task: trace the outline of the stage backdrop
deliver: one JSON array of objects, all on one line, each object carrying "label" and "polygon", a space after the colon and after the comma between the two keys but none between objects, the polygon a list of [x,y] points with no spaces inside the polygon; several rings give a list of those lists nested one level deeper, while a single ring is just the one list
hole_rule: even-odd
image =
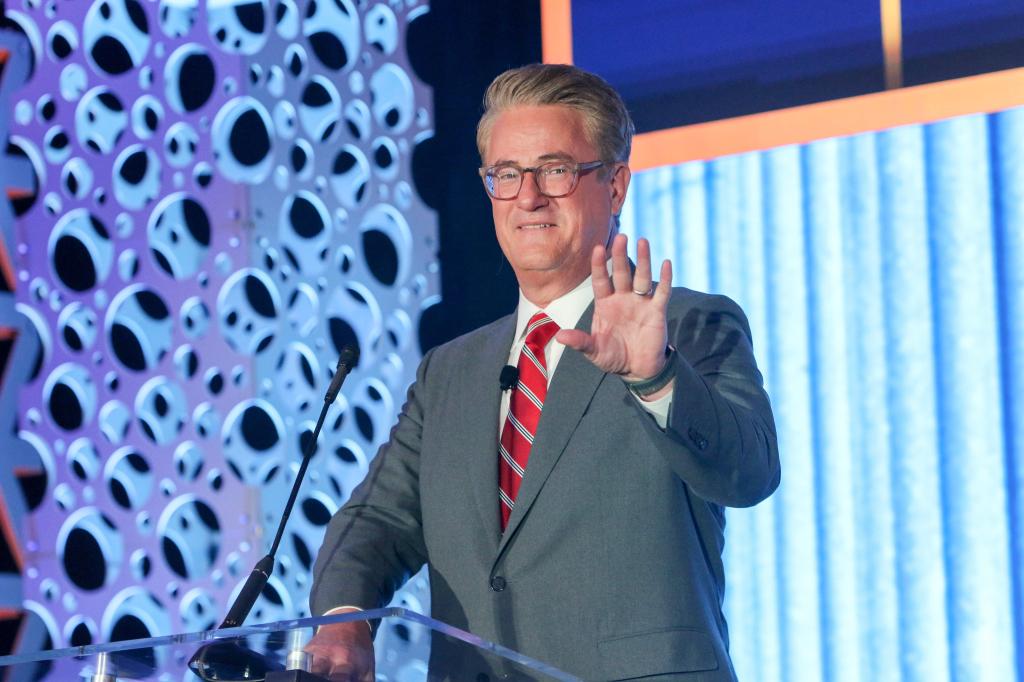
[{"label": "stage backdrop", "polygon": [[[386,436],[419,360],[418,323],[422,311],[438,298],[437,223],[411,184],[413,147],[432,134],[431,93],[413,74],[406,53],[406,30],[429,9],[424,2],[355,2],[351,0],[66,0],[7,2],[0,40],[0,132],[7,145],[0,178],[13,201],[1,205],[2,244],[0,438],[3,523],[7,542],[0,602],[3,617],[20,625],[19,651],[212,628],[256,560],[266,552],[341,347],[356,344],[362,357],[331,414],[283,543],[275,575],[250,618],[253,623],[306,615],[311,563],[328,519],[366,472],[368,461]],[[399,661],[424,650],[416,631],[384,632]],[[419,612],[428,610],[424,580],[418,578],[397,599]]]},{"label": "stage backdrop", "polygon": [[728,510],[726,607],[738,677],[749,682],[793,680],[941,682],[945,680],[1004,682],[1024,675],[1024,224],[1024,108],[645,171],[635,175],[623,217],[623,232],[652,239],[654,256],[674,260],[675,284],[730,295],[746,310],[776,416],[783,467],[782,485],[772,498],[752,510]]}]

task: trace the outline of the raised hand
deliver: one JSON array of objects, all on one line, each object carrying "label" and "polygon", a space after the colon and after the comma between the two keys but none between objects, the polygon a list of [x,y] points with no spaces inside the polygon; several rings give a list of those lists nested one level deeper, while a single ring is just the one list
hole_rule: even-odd
[{"label": "raised hand", "polygon": [[595,247],[591,260],[594,297],[594,313],[590,333],[572,329],[563,329],[555,336],[558,341],[584,354],[591,362],[604,371],[619,375],[628,382],[646,380],[658,374],[666,362],[667,329],[666,312],[671,290],[672,268],[669,260],[662,263],[657,287],[652,289],[652,273],[649,241],[638,239],[635,273],[631,273],[627,256],[627,236],[620,234],[615,237],[611,245],[612,272],[609,276],[606,264],[606,253],[603,247]]}]

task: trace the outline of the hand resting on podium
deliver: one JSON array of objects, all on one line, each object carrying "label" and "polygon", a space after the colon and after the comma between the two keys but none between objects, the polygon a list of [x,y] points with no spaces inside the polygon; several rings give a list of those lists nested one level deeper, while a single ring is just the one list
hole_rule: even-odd
[{"label": "hand resting on podium", "polygon": [[[374,682],[375,678],[374,650],[370,628],[366,621],[352,621],[322,625],[304,649],[312,657],[311,672],[324,677],[332,682]],[[354,611],[359,609],[347,609],[343,611],[339,610],[330,613]]]}]

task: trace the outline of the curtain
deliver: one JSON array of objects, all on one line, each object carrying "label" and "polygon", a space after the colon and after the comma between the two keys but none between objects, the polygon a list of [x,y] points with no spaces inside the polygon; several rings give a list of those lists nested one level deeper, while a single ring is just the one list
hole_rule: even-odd
[{"label": "curtain", "polygon": [[749,315],[757,358],[772,400],[782,459],[782,484],[773,497],[753,509],[727,511],[727,585],[725,601],[734,664],[742,681],[809,680],[1000,681],[1021,679],[1024,668],[1024,207],[1024,108],[642,171],[635,174],[622,218],[622,232],[651,240],[654,259],[673,259],[675,285],[729,295]]}]

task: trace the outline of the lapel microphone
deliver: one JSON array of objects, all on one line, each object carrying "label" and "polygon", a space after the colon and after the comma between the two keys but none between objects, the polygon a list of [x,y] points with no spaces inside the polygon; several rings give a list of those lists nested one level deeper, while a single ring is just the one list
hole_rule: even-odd
[{"label": "lapel microphone", "polygon": [[500,387],[502,391],[513,389],[515,389],[518,383],[519,375],[518,368],[510,365],[505,365],[501,370],[499,378]]}]

